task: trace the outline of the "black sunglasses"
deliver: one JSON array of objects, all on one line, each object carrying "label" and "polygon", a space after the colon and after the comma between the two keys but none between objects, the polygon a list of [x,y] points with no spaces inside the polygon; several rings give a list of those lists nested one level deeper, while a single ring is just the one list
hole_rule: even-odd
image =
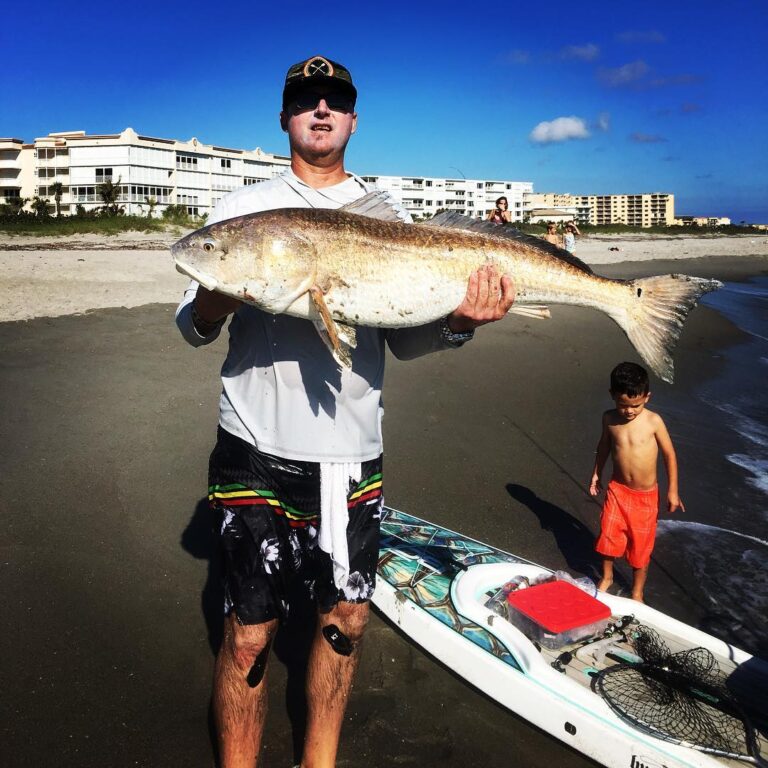
[{"label": "black sunglasses", "polygon": [[353,111],[354,106],[352,100],[346,95],[339,93],[318,93],[310,91],[305,91],[297,95],[293,100],[291,104],[291,110],[295,113],[315,110],[319,104],[321,100],[325,101],[329,109],[336,112],[348,113]]}]

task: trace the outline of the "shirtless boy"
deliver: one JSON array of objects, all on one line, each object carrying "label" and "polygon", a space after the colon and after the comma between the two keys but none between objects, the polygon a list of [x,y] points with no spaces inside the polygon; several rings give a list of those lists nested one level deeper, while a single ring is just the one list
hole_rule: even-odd
[{"label": "shirtless boy", "polygon": [[625,556],[633,571],[632,598],[641,602],[655,536],[658,511],[657,462],[660,451],[665,464],[668,478],[667,507],[669,514],[684,508],[678,494],[678,473],[676,455],[669,434],[661,417],[645,407],[651,396],[647,371],[635,363],[623,362],[611,371],[610,394],[617,407],[603,413],[602,432],[597,448],[594,467],[589,489],[591,495],[596,496],[602,489],[600,478],[607,459],[611,456],[613,469],[612,476],[607,488],[601,518],[601,530],[594,549],[603,556],[603,574],[598,589],[606,592],[613,582],[614,558]]}]

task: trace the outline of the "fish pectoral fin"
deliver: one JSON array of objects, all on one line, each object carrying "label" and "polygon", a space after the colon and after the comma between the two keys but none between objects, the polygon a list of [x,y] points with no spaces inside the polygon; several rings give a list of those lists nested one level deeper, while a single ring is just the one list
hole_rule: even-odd
[{"label": "fish pectoral fin", "polygon": [[[318,286],[314,285],[308,289],[310,296],[319,315],[319,319],[316,323],[322,339],[327,345],[338,362],[345,367],[351,368],[351,347],[356,346],[356,335],[353,328],[342,326],[334,321],[324,299],[324,292]],[[350,341],[355,342],[350,345]]]},{"label": "fish pectoral fin", "polygon": [[243,297],[246,302],[252,303],[266,311],[275,314],[284,313],[291,305],[312,288],[314,281],[314,275],[310,275],[297,279],[276,281],[265,286],[258,284],[252,285],[250,281],[244,286],[242,293]]},{"label": "fish pectoral fin", "polygon": [[544,305],[520,305],[514,305],[508,310],[508,314],[518,314],[525,317],[540,319],[551,319],[551,313],[548,307]]}]

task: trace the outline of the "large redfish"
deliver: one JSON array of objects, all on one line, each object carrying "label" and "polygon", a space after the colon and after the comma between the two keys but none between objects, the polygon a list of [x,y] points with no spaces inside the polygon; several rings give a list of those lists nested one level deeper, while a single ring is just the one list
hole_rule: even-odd
[{"label": "large redfish", "polygon": [[399,222],[386,194],[374,192],[341,209],[276,209],[222,221],[191,233],[171,247],[177,268],[205,286],[268,311],[321,321],[340,360],[345,361],[345,345],[355,346],[354,326],[401,327],[424,324],[447,315],[462,302],[470,274],[482,265],[491,264],[514,280],[516,295],[514,310],[524,312],[527,304],[567,304],[597,308],[607,314],[622,328],[642,358],[657,375],[670,383],[673,378],[672,352],[688,314],[702,294],[720,287],[720,282],[682,275],[663,275],[624,281],[596,276],[588,266],[557,246],[510,228],[445,211],[422,225]]}]

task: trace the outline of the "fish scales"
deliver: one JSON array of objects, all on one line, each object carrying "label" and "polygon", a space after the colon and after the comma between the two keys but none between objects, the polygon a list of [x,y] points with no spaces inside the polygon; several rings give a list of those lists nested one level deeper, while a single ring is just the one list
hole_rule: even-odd
[{"label": "fish scales", "polygon": [[642,358],[661,379],[673,380],[672,352],[686,317],[701,295],[720,286],[720,282],[681,275],[663,275],[624,281],[597,276],[586,265],[555,246],[508,228],[488,228],[483,222],[447,213],[434,218],[440,226],[410,224],[355,214],[353,205],[338,209],[280,209],[252,214],[212,224],[185,237],[171,248],[178,269],[208,287],[269,311],[323,322],[332,340],[338,335],[338,324],[384,327],[404,327],[420,325],[446,316],[462,302],[470,275],[481,265],[491,264],[514,280],[517,304],[567,304],[602,310],[621,326]]}]

